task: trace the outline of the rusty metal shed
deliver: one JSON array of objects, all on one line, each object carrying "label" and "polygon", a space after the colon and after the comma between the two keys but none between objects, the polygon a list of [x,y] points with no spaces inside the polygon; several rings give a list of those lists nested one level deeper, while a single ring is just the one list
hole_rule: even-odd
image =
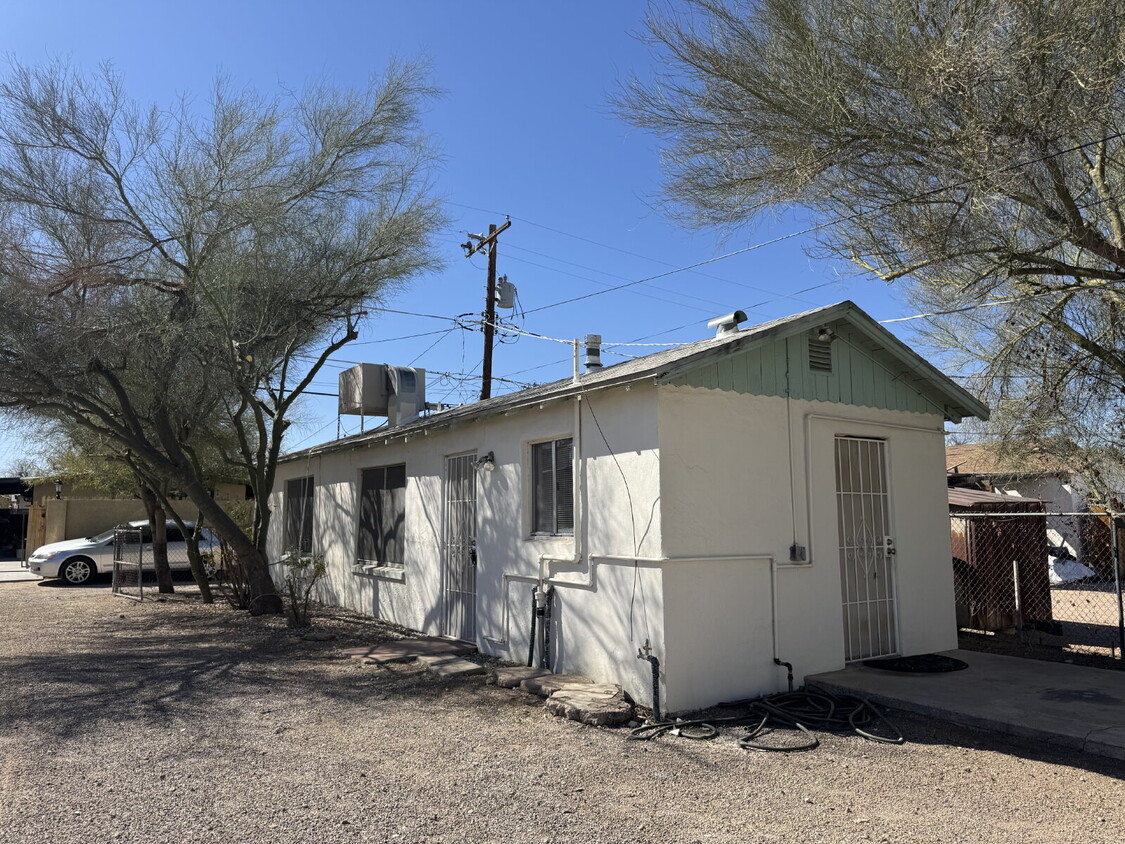
[{"label": "rusty metal shed", "polygon": [[1030,627],[1048,628],[1053,622],[1049,575],[1045,503],[1041,500],[951,486],[948,491],[958,627],[990,631],[998,631]]}]

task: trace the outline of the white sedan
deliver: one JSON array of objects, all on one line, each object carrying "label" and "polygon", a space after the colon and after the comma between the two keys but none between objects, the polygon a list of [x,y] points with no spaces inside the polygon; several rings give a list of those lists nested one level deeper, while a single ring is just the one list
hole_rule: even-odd
[{"label": "white sedan", "polygon": [[[95,536],[52,543],[37,548],[27,561],[30,571],[42,578],[60,578],[69,584],[76,585],[87,583],[99,573],[112,572],[115,528]],[[169,566],[173,569],[190,569],[187,553],[187,544],[176,522],[168,521],[167,526],[168,554]],[[147,520],[128,522],[127,527],[141,530],[143,546],[143,568],[153,569],[151,531]],[[218,549],[218,539],[208,530],[204,528],[200,541],[200,551],[206,554]],[[186,523],[188,530],[194,530],[194,524]]]}]

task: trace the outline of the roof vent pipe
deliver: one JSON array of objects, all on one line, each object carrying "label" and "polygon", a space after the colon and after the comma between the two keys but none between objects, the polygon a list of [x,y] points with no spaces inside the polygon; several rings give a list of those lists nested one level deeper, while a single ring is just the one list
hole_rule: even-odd
[{"label": "roof vent pipe", "polygon": [[600,355],[602,339],[602,335],[592,334],[586,334],[585,339],[586,354],[585,361],[585,366],[587,371],[599,371],[603,366]]},{"label": "roof vent pipe", "polygon": [[707,327],[716,329],[715,337],[721,337],[730,333],[738,332],[738,324],[746,321],[747,317],[746,313],[740,310],[714,318],[707,323]]}]

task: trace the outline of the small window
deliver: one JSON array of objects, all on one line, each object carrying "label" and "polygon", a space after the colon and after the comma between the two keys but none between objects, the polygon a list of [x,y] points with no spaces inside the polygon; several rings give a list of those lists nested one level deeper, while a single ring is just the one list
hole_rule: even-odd
[{"label": "small window", "polygon": [[533,507],[532,531],[536,534],[573,534],[574,528],[573,449],[572,437],[532,444]]},{"label": "small window", "polygon": [[361,478],[360,503],[357,557],[360,564],[403,567],[405,560],[405,515],[406,469],[404,464],[362,470]]},{"label": "small window", "polygon": [[810,337],[808,341],[809,367],[810,371],[832,373],[832,339],[821,340],[816,337]]},{"label": "small window", "polygon": [[313,516],[313,479],[311,476],[291,480],[286,483],[285,551],[296,549],[303,554],[312,554]]}]

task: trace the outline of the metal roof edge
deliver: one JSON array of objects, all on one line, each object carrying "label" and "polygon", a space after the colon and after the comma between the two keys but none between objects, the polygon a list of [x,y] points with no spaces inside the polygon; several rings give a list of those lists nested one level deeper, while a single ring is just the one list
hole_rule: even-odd
[{"label": "metal roof edge", "polygon": [[[989,414],[987,407],[901,341],[849,299],[840,302],[772,321],[724,336],[707,338],[610,367],[602,371],[581,373],[577,378],[568,378],[466,405],[393,428],[381,428],[282,455],[278,464],[340,451],[488,417],[574,396],[654,378],[662,383],[711,361],[766,342],[792,335],[832,320],[845,319],[914,372],[941,398],[943,411],[950,421],[960,421],[959,410],[987,421]],[[668,360],[669,353],[680,351],[680,355]]]},{"label": "metal roof edge", "polygon": [[[392,428],[378,428],[283,455],[278,460],[279,465],[301,459],[342,451],[391,439],[402,438],[457,424],[472,422],[502,413],[507,413],[606,389],[634,384],[652,378],[656,368],[649,370],[624,374],[620,377],[584,384],[579,382],[553,392],[529,396],[519,401],[499,403],[472,409],[473,404],[485,404],[479,401],[462,407],[467,411],[454,416],[447,416],[451,411],[441,412],[417,421]],[[504,399],[527,391],[518,391],[496,399]]]}]

